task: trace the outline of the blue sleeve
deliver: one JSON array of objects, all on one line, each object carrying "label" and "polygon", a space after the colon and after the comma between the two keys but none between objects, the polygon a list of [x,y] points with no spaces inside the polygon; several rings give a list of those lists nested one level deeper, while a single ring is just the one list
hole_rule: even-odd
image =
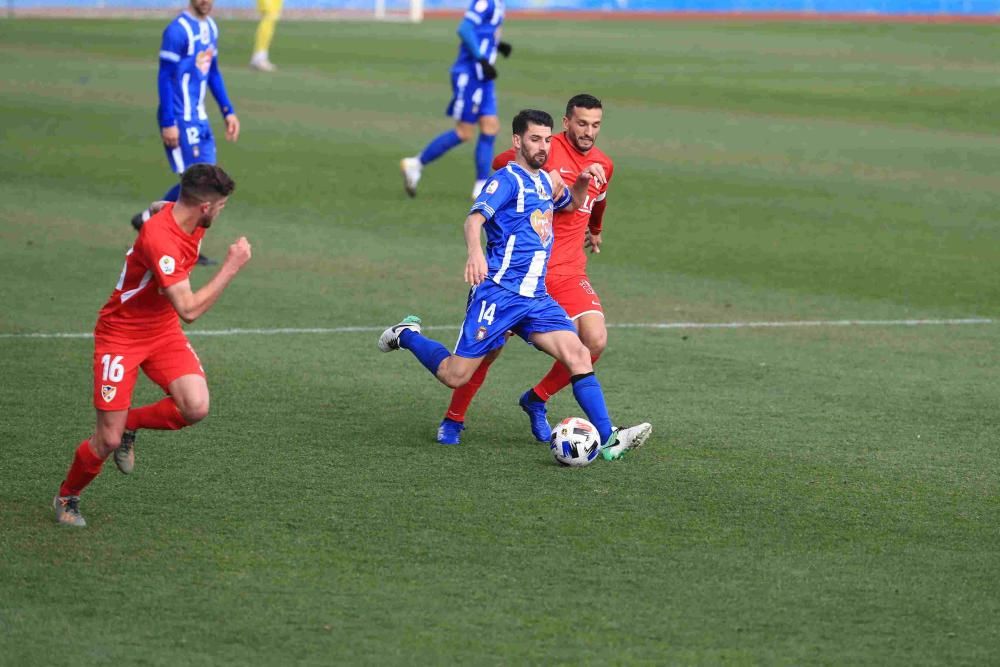
[{"label": "blue sleeve", "polygon": [[187,34],[183,27],[176,22],[173,22],[164,29],[162,37],[160,55],[161,59],[166,58],[178,63],[188,52]]},{"label": "blue sleeve", "polygon": [[161,128],[170,127],[176,125],[176,120],[174,114],[173,102],[175,94],[174,83],[176,79],[177,63],[161,57],[159,65],[158,82],[158,89],[159,103],[157,116]]},{"label": "blue sleeve", "polygon": [[571,204],[573,199],[572,197],[571,186],[567,184],[558,200],[553,201],[554,210],[558,211],[566,207]]},{"label": "blue sleeve", "polygon": [[474,24],[469,18],[465,18],[460,24],[457,33],[460,38],[462,43],[472,56],[477,60],[482,57],[477,41]]},{"label": "blue sleeve", "polygon": [[171,23],[163,32],[159,57],[158,88],[159,103],[158,110],[158,120],[161,128],[176,125],[173,103],[175,92],[174,86],[177,78],[178,65],[188,48],[186,31],[176,23]]},{"label": "blue sleeve", "polygon": [[236,112],[228,97],[222,76],[218,66],[218,55],[213,58],[208,77],[208,85],[219,106],[221,112],[223,117]]},{"label": "blue sleeve", "polygon": [[487,220],[493,219],[498,211],[516,195],[516,187],[511,178],[505,178],[501,176],[501,172],[496,172],[486,183],[469,212],[479,212],[485,216]]}]

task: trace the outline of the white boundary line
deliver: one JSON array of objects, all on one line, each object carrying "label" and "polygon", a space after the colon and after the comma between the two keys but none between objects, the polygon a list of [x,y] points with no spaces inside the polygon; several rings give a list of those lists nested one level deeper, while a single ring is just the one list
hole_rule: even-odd
[{"label": "white boundary line", "polygon": [[[660,323],[608,323],[608,329],[675,329],[679,330],[814,327],[903,326],[966,325],[984,325],[997,323],[993,318],[956,318],[947,319],[860,320],[856,319],[836,320],[770,321],[725,322],[719,323],[676,322]],[[385,330],[383,326],[351,326],[324,328],[236,328],[217,330],[190,330],[185,333],[190,336],[223,336],[368,333]],[[23,333],[0,333],[0,339],[90,339],[94,334],[87,332],[27,332]],[[430,330],[458,329],[461,325],[443,325],[423,327]]]}]

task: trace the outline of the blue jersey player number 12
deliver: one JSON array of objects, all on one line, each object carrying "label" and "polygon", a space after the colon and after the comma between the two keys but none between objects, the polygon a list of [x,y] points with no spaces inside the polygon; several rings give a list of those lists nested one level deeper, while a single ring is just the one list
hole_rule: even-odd
[{"label": "blue jersey player number 12", "polygon": [[[164,30],[159,55],[158,87],[159,101],[157,115],[161,137],[171,170],[178,175],[195,163],[216,164],[216,147],[205,106],[206,91],[212,91],[226,124],[225,139],[235,142],[239,137],[240,123],[228,95],[218,63],[219,45],[219,27],[209,15],[215,0],[190,0],[189,7],[172,21]],[[157,209],[155,204],[133,216],[130,223],[138,231]],[[161,198],[165,201],[177,201],[181,183],[176,182]],[[199,253],[198,265],[218,263]]]},{"label": "blue jersey player number 12", "polygon": [[218,63],[219,51],[219,30],[217,24],[209,15],[214,0],[191,0],[189,9],[174,19],[164,31],[159,55],[160,63],[158,82],[160,102],[157,115],[163,141],[172,170],[180,175],[190,164],[203,162],[215,165],[216,157],[215,144],[205,106],[206,90],[211,91],[226,122],[226,138],[234,142],[239,136],[239,122],[232,104],[228,97]]},{"label": "blue jersey player number 12", "polygon": [[[440,343],[422,335],[419,317],[411,316],[384,331],[377,344],[383,352],[407,348],[441,382],[452,389],[466,384],[487,353],[503,345],[510,330],[564,364],[569,369],[575,398],[601,436],[603,458],[613,460],[644,443],[653,428],[647,423],[623,429],[613,428],[600,384],[595,376],[590,354],[565,311],[545,290],[544,277],[553,240],[552,217],[554,210],[574,210],[584,202],[591,179],[599,183],[607,179],[601,164],[589,164],[583,169],[571,187],[566,188],[556,172],[547,173],[542,170],[551,144],[553,121],[549,114],[536,110],[521,110],[512,123],[515,160],[493,174],[481,192],[466,219],[464,229],[468,256],[463,277],[471,286],[464,323],[453,354]],[[484,254],[481,237],[485,230],[488,245]]]}]

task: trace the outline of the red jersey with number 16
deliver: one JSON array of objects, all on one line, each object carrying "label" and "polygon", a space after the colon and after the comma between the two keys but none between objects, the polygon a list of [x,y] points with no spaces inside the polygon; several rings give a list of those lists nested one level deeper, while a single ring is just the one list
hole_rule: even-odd
[{"label": "red jersey with number 16", "polygon": [[179,326],[178,314],[162,290],[188,278],[197,260],[201,241],[207,229],[200,226],[190,235],[179,226],[172,213],[174,204],[169,203],[144,223],[134,244],[126,254],[126,262],[113,293],[99,313],[96,334],[142,334],[143,338],[161,331]]},{"label": "red jersey with number 16", "polygon": [[[585,237],[594,203],[605,199],[613,170],[613,161],[594,145],[586,154],[576,151],[563,132],[553,136],[548,157],[544,166],[545,171],[557,171],[567,186],[572,186],[580,172],[593,162],[603,166],[608,182],[598,187],[591,179],[586,200],[581,207],[572,212],[556,211],[553,220],[554,239],[546,275],[576,276],[585,275],[587,259],[584,247]],[[514,159],[515,153],[512,147],[494,158],[493,168],[497,169]]]}]

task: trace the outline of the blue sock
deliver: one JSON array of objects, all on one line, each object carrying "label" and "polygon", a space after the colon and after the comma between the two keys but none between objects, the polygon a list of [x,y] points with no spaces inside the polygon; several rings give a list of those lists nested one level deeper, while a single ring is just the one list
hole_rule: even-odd
[{"label": "blue sock", "polygon": [[484,180],[490,175],[494,149],[495,135],[480,134],[476,145],[475,152],[476,175],[477,180]]},{"label": "blue sock", "polygon": [[441,343],[405,328],[399,335],[400,348],[409,349],[431,374],[436,376],[436,372],[443,360],[452,355]]},{"label": "blue sock", "polygon": [[178,201],[180,190],[181,188],[180,183],[176,183],[170,190],[169,189],[163,197],[164,201],[174,202]]},{"label": "blue sock", "polygon": [[584,411],[589,421],[597,428],[601,438],[602,446],[608,442],[612,433],[612,424],[608,413],[601,386],[595,375],[591,373],[571,377],[574,396]]},{"label": "blue sock", "polygon": [[429,143],[419,156],[420,162],[425,165],[435,160],[451,149],[463,142],[462,141],[456,130],[452,129],[439,135]]}]

